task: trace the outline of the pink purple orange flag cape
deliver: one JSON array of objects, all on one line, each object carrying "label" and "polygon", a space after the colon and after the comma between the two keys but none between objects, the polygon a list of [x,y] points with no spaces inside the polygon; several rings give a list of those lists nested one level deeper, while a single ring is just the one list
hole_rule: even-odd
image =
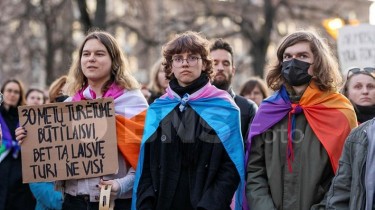
[{"label": "pink purple orange flag cape", "polygon": [[[120,151],[123,156],[128,163],[135,169],[137,165],[144,125],[145,116],[148,105],[145,99],[140,90],[128,90],[121,88],[113,83],[103,96],[103,98],[113,98],[114,102],[116,122],[117,144]],[[74,94],[72,101],[88,100],[92,99],[96,99],[96,94],[89,88],[91,87],[86,87],[78,92],[75,96]]]},{"label": "pink purple orange flag cape", "polygon": [[[263,101],[251,125],[249,134],[247,140],[247,144],[245,162],[246,168],[249,156],[252,138],[266,131],[281,120],[288,115],[288,149],[287,153],[289,170],[292,170],[290,162],[294,159],[292,143],[295,114],[303,112],[309,124],[317,137],[327,152],[334,172],[335,174],[338,167],[339,160],[345,140],[348,135],[353,128],[357,127],[357,122],[355,113],[353,107],[348,99],[341,94],[334,92],[322,92],[317,86],[313,80],[305,91],[298,104],[292,104],[285,86],[282,86],[280,90],[276,92],[271,96]],[[244,198],[244,209],[247,209],[247,200]]]},{"label": "pink purple orange flag cape", "polygon": [[247,141],[247,145],[246,164],[248,159],[251,143],[253,137],[262,133],[269,129],[283,118],[289,114],[288,137],[288,144],[292,144],[289,141],[290,134],[294,123],[291,118],[294,113],[303,111],[309,124],[317,137],[324,147],[327,152],[330,159],[333,170],[336,172],[344,143],[345,140],[351,130],[357,126],[357,122],[355,113],[353,107],[348,99],[341,94],[334,92],[322,92],[317,86],[314,81],[312,81],[301,98],[299,104],[292,104],[287,93],[285,86],[284,86],[272,96],[263,101],[252,123]]}]

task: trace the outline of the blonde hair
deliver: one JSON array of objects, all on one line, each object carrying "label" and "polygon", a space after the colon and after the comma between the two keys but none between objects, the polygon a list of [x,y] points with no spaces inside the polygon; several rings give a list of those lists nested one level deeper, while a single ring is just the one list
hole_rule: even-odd
[{"label": "blonde hair", "polygon": [[148,89],[156,93],[163,93],[165,92],[163,87],[160,84],[158,78],[158,74],[160,71],[164,71],[162,64],[163,59],[158,59],[154,64],[151,69],[150,76],[150,84],[148,85]]},{"label": "blonde hair", "polygon": [[79,52],[75,58],[69,70],[68,79],[69,86],[68,89],[69,95],[72,95],[86,86],[87,86],[87,79],[82,71],[81,64],[81,60],[82,52],[86,42],[91,39],[96,39],[103,44],[106,48],[111,58],[112,63],[111,70],[111,75],[109,80],[102,88],[102,92],[105,93],[113,82],[123,88],[131,90],[132,89],[136,89],[140,87],[139,83],[136,80],[130,73],[130,72],[127,68],[126,59],[117,42],[114,37],[110,34],[106,32],[102,31],[93,31],[88,34],[79,48]]},{"label": "blonde hair", "polygon": [[49,101],[52,103],[56,102],[56,98],[61,95],[60,92],[66,83],[67,81],[67,76],[65,75],[58,78],[53,82],[52,83],[49,88]]},{"label": "blonde hair", "polygon": [[319,89],[323,91],[337,91],[342,84],[342,77],[338,67],[338,63],[329,46],[315,32],[309,31],[297,31],[285,37],[282,41],[277,51],[277,57],[278,61],[272,66],[271,66],[266,79],[269,87],[274,90],[278,90],[282,87],[280,86],[285,83],[285,79],[281,76],[281,71],[283,59],[283,55],[286,49],[287,48],[294,45],[298,43],[305,42],[309,43],[312,52],[314,57],[314,65],[313,74],[314,80]]}]

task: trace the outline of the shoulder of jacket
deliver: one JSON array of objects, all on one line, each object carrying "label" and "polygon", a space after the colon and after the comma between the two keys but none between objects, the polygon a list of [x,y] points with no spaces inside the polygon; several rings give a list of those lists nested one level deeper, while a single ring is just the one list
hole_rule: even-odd
[{"label": "shoulder of jacket", "polygon": [[367,130],[369,126],[373,123],[375,119],[371,119],[373,120],[369,120],[363,123],[356,128],[353,129],[350,133],[347,140],[348,142],[357,143],[365,143],[365,142],[367,138]]}]

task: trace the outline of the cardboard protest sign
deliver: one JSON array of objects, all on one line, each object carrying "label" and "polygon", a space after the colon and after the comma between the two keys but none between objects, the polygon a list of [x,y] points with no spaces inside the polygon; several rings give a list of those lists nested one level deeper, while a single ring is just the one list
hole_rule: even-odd
[{"label": "cardboard protest sign", "polygon": [[345,76],[350,67],[358,67],[362,68],[367,67],[375,67],[375,26],[367,24],[362,24],[355,26],[346,26],[340,29],[338,38],[337,42],[338,54],[341,70]]},{"label": "cardboard protest sign", "polygon": [[20,120],[20,126],[26,127],[27,135],[21,146],[23,183],[62,180],[96,177],[104,175],[116,173],[118,169],[118,161],[117,157],[118,153],[117,146],[115,116],[113,99],[105,98],[101,99],[75,102],[58,103],[36,106],[22,106],[18,108]]}]

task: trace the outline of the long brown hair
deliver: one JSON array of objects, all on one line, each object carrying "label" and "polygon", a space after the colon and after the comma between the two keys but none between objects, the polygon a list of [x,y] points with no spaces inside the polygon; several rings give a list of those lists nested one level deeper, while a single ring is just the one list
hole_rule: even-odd
[{"label": "long brown hair", "polygon": [[110,56],[112,61],[111,72],[110,80],[103,86],[102,90],[103,94],[108,88],[114,82],[121,87],[127,89],[136,89],[140,87],[139,83],[136,80],[130,73],[127,67],[125,57],[119,45],[114,37],[110,34],[106,32],[102,31],[93,31],[88,34],[79,48],[78,54],[75,59],[70,68],[68,76],[68,85],[69,83],[68,91],[71,96],[87,85],[87,79],[82,71],[81,64],[81,60],[82,52],[86,42],[91,39],[96,39],[103,44],[106,48]]},{"label": "long brown hair", "polygon": [[257,77],[251,77],[249,80],[244,83],[240,91],[240,93],[239,95],[243,96],[247,94],[250,94],[254,89],[254,88],[258,87],[262,94],[263,98],[267,98],[269,95],[267,87],[265,83],[261,78]]},{"label": "long brown hair", "polygon": [[286,49],[287,48],[301,42],[305,42],[309,43],[312,52],[314,57],[314,62],[313,77],[316,83],[320,90],[325,91],[337,91],[342,84],[342,77],[339,70],[337,61],[330,48],[325,41],[314,32],[310,31],[297,31],[285,37],[282,41],[278,48],[277,53],[277,62],[270,67],[266,80],[269,87],[274,90],[279,90],[281,86],[285,81],[281,74],[281,67],[283,60],[283,55]]},{"label": "long brown hair", "polygon": [[4,93],[5,88],[7,84],[12,83],[12,82],[17,84],[19,86],[20,90],[20,97],[17,103],[17,107],[20,106],[24,105],[26,104],[25,95],[25,90],[23,85],[21,81],[17,79],[10,79],[6,81],[5,81],[1,88],[1,91],[0,92]]}]

